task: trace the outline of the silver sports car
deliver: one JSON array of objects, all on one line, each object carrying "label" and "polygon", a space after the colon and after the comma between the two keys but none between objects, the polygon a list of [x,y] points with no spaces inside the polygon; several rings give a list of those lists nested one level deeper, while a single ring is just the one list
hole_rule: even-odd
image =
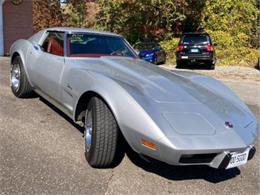
[{"label": "silver sports car", "polygon": [[29,97],[34,91],[66,114],[76,123],[84,127],[85,155],[89,164],[94,167],[111,167],[122,150],[122,138],[126,141],[135,152],[173,165],[207,165],[211,167],[227,169],[244,164],[254,156],[255,150],[254,145],[258,135],[258,125],[256,119],[248,108],[233,92],[220,82],[212,78],[198,74],[179,71],[170,71],[160,68],[138,58],[133,49],[125,39],[117,34],[93,31],[87,29],[65,28],[50,28],[37,33],[27,40],[18,40],[12,45],[10,53],[11,57],[11,69],[10,80],[12,92],[18,97]]}]

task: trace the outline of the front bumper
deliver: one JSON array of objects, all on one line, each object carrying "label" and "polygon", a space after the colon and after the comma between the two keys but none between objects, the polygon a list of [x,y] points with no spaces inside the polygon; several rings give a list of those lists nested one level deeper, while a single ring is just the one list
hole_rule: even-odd
[{"label": "front bumper", "polygon": [[252,145],[249,146],[245,148],[236,150],[232,150],[206,151],[195,152],[187,151],[188,152],[182,151],[181,152],[175,151],[171,154],[176,156],[172,159],[170,154],[169,156],[170,151],[168,151],[168,155],[167,156],[163,156],[163,161],[169,164],[174,165],[207,165],[207,166],[219,169],[226,169],[230,161],[232,156],[231,153],[235,151],[238,152],[243,152],[249,148],[249,152],[248,156],[247,161],[251,160],[254,156],[256,151],[256,148]]},{"label": "front bumper", "polygon": [[[218,167],[214,167],[217,168],[222,169],[226,169],[230,161],[232,156],[231,155],[230,153],[226,153],[220,164],[219,163]],[[248,156],[247,161],[251,160],[255,154],[256,150],[254,146],[248,146],[250,147],[249,151],[249,155]],[[211,163],[214,165],[214,162]]]}]

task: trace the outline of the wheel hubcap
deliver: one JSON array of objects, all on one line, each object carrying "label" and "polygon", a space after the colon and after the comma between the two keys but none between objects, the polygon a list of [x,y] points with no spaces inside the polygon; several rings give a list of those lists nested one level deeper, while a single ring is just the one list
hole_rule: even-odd
[{"label": "wheel hubcap", "polygon": [[93,127],[92,126],[92,112],[90,109],[87,113],[87,117],[85,123],[85,147],[87,152],[89,152],[91,146],[92,132]]},{"label": "wheel hubcap", "polygon": [[12,67],[11,72],[11,86],[12,88],[15,92],[18,91],[18,90],[20,86],[20,73],[21,75],[20,66],[18,64],[14,64]]}]

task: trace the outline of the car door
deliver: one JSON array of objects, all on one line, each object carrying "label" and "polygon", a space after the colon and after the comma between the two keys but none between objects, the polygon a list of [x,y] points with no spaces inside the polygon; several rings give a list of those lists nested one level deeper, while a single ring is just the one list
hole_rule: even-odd
[{"label": "car door", "polygon": [[47,32],[48,34],[43,42],[39,47],[35,46],[29,51],[29,55],[32,55],[31,60],[30,71],[30,75],[31,81],[35,88],[39,90],[49,96],[58,101],[61,101],[61,89],[60,84],[65,64],[64,55],[64,32],[58,32],[52,31],[54,32]]}]

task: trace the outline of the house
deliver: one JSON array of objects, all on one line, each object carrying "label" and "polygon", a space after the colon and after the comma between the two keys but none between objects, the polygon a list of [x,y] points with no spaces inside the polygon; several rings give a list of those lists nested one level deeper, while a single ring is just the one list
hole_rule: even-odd
[{"label": "house", "polygon": [[33,33],[32,9],[32,4],[33,6],[32,0],[0,0],[0,56],[7,55],[8,55],[10,47],[15,40],[23,38],[27,38],[31,36]]}]

